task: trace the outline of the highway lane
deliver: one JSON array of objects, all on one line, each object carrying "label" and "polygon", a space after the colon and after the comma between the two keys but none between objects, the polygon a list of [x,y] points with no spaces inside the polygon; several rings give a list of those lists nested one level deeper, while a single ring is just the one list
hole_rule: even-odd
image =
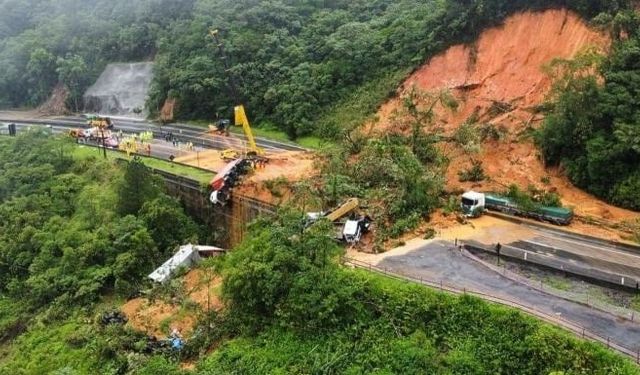
[{"label": "highway lane", "polygon": [[640,247],[591,237],[541,224],[507,220],[489,216],[485,216],[476,220],[482,225],[477,229],[465,233],[455,234],[458,240],[480,243],[480,249],[496,253],[497,244],[501,244],[503,255],[541,266],[548,267],[617,285],[623,285],[629,287],[635,287],[636,280],[640,281]]},{"label": "highway lane", "polygon": [[[146,131],[150,130],[164,132],[164,133],[171,132],[176,136],[184,135],[191,138],[204,136],[219,139],[231,139],[232,143],[238,142],[245,143],[245,138],[243,135],[231,133],[229,137],[213,135],[206,132],[206,129],[197,126],[179,123],[175,123],[164,125],[159,124],[137,119],[119,118],[115,117],[113,121],[116,128],[139,129],[142,131]],[[306,149],[294,144],[272,140],[260,137],[255,137],[258,146],[266,150],[306,151]],[[67,121],[79,124],[86,124],[86,119],[79,117],[74,117],[68,116],[55,119],[58,120]]]},{"label": "highway lane", "polygon": [[[205,129],[190,125],[180,124],[159,125],[151,122],[132,119],[114,119],[115,131],[121,130],[125,133],[138,133],[146,131],[152,131],[156,139],[164,139],[165,134],[170,133],[181,142],[190,142],[197,146],[204,148],[223,150],[230,148],[242,150],[246,148],[245,136],[234,134],[227,136],[223,136],[207,133]],[[68,129],[86,127],[86,119],[79,117],[68,117],[45,119],[17,119],[4,116],[0,118],[0,122],[14,123],[18,124],[51,125],[58,128],[62,127]],[[256,144],[267,152],[300,151],[305,151],[307,150],[299,146],[287,143],[265,139],[260,137],[256,137]]]},{"label": "highway lane", "polygon": [[[154,139],[151,144],[151,156],[162,159],[170,160],[170,156],[179,157],[188,152],[175,147],[171,142],[167,142],[163,140]],[[65,126],[51,125],[52,134],[65,134],[70,128]],[[22,132],[35,125],[16,123],[17,131]],[[100,146],[99,142],[87,140],[85,141],[79,141],[78,144],[86,144],[94,146]],[[198,146],[194,146],[194,151],[201,151],[204,149]],[[142,149],[140,153],[142,155],[147,155]],[[36,126],[40,127],[43,125],[38,125]]]},{"label": "highway lane", "polygon": [[375,266],[390,273],[422,280],[427,280],[437,285],[441,282],[446,286],[454,287],[460,290],[471,291],[483,294],[483,298],[491,296],[515,302],[514,307],[525,308],[571,322],[592,332],[635,353],[640,350],[640,324],[588,306],[549,294],[508,278],[466,257],[456,248],[455,244],[444,241],[430,241],[406,253],[390,253],[382,258]]}]

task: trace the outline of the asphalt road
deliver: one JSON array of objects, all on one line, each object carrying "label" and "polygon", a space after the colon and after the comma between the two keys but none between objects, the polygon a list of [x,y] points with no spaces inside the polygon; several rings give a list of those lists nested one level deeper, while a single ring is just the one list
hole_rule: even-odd
[{"label": "asphalt road", "polygon": [[[154,138],[163,140],[166,133],[172,133],[175,138],[182,142],[191,142],[196,146],[209,149],[217,149],[222,150],[230,148],[241,149],[245,148],[245,136],[232,133],[228,136],[215,135],[207,133],[205,129],[191,125],[183,124],[172,124],[160,126],[159,124],[141,120],[129,119],[114,119],[114,126],[116,131],[121,130],[125,133],[138,133],[151,130],[154,134]],[[21,124],[44,125],[50,125],[55,129],[62,129],[66,130],[76,128],[86,128],[86,120],[82,117],[65,117],[46,119],[20,119],[2,116],[0,122]],[[270,140],[259,137],[255,137],[257,146],[268,152],[295,151],[306,151],[301,147],[293,144]]]},{"label": "asphalt road", "polygon": [[624,286],[635,286],[636,280],[640,281],[640,247],[602,240],[546,226],[524,223],[518,224],[503,220],[496,220],[492,226],[473,233],[460,239],[476,241],[493,250],[498,242],[505,246],[504,254],[529,262],[571,272],[576,271],[581,275],[620,285],[624,279]]},{"label": "asphalt road", "polygon": [[437,282],[441,281],[446,285],[492,295],[504,299],[513,301],[551,315],[557,316],[582,327],[603,337],[610,337],[612,342],[634,351],[640,350],[640,324],[621,319],[613,315],[542,292],[511,280],[462,255],[451,242],[437,241],[428,244],[406,254],[388,257],[379,262],[377,267],[383,267],[393,273],[418,278],[428,279]]},{"label": "asphalt road", "polygon": [[[179,157],[186,152],[175,146],[174,146],[172,142],[168,142],[163,139],[154,139],[151,143],[150,156],[153,156],[162,159],[170,160],[170,156]],[[52,125],[51,127],[53,134],[62,134],[67,132],[69,128],[57,125]],[[33,126],[44,126],[42,125],[37,125],[22,123],[16,123],[17,131],[21,132]],[[87,144],[95,146],[100,146],[99,142],[87,140],[85,141],[79,141],[78,144]],[[194,146],[194,151],[205,149],[202,146]],[[146,154],[143,151],[139,152],[144,155]]]}]

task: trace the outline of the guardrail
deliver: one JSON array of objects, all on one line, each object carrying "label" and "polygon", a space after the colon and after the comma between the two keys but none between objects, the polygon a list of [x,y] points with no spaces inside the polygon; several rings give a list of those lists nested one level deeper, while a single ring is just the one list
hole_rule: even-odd
[{"label": "guardrail", "polygon": [[463,256],[491,270],[496,273],[501,275],[508,279],[544,293],[552,295],[570,302],[577,303],[590,308],[609,314],[613,315],[621,319],[636,323],[637,317],[637,312],[623,307],[614,306],[596,299],[590,299],[588,295],[584,296],[569,292],[560,290],[548,285],[545,285],[543,281],[536,282],[515,272],[510,271],[505,267],[500,267],[481,259],[469,251],[466,245],[462,247],[461,252]]},{"label": "guardrail", "polygon": [[[609,272],[591,267],[582,266],[570,261],[565,257],[553,257],[529,250],[509,245],[501,244],[500,255],[518,262],[523,262],[556,270],[562,272],[598,282],[603,282],[627,290],[637,290],[640,280],[626,274]],[[490,246],[471,240],[467,240],[464,245],[466,249],[483,251],[497,256],[496,245]],[[598,261],[603,264],[609,263],[604,260],[593,259]],[[557,249],[558,254],[562,253],[561,249]],[[624,264],[619,267],[624,268]]]},{"label": "guardrail", "polygon": [[341,263],[373,272],[398,280],[417,284],[429,287],[448,293],[456,295],[471,295],[490,302],[517,309],[547,322],[561,327],[572,333],[578,337],[591,340],[606,345],[607,348],[612,349],[640,364],[640,349],[636,350],[626,347],[611,341],[611,337],[604,337],[577,324],[557,316],[551,315],[535,308],[518,302],[481,292],[444,284],[442,280],[432,280],[425,278],[416,278],[391,272],[386,268],[381,268],[372,264],[343,256]]}]

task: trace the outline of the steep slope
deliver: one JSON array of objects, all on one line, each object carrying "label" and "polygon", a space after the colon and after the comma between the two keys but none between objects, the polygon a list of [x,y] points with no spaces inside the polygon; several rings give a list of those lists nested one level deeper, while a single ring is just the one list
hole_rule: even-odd
[{"label": "steep slope", "polygon": [[[482,190],[501,189],[506,185],[516,183],[523,187],[531,184],[544,188],[559,191],[566,205],[575,207],[578,214],[617,220],[637,218],[637,213],[610,206],[574,187],[556,170],[545,169],[530,138],[526,137],[527,131],[538,126],[543,118],[536,110],[551,90],[552,80],[544,71],[544,67],[556,58],[571,58],[584,49],[592,47],[605,51],[610,43],[608,38],[591,29],[574,13],[564,10],[549,10],[544,12],[524,12],[508,18],[502,26],[486,30],[473,45],[458,45],[435,57],[411,75],[399,89],[400,96],[412,88],[433,92],[448,90],[457,98],[459,106],[455,112],[438,109],[437,122],[447,134],[453,134],[459,126],[470,119],[482,126],[490,125],[504,133],[501,139],[485,141],[479,154],[469,154],[450,144],[443,146],[451,161],[447,178],[448,186],[451,190],[474,188]],[[484,170],[492,181],[479,184],[459,183],[458,171],[469,167],[471,158],[483,161]],[[379,113],[379,121],[374,125],[375,131],[388,130],[394,127],[401,101],[394,99],[383,105]]]},{"label": "steep slope", "polygon": [[[482,119],[506,125],[515,130],[522,122],[530,119],[532,108],[540,104],[550,89],[551,79],[543,71],[543,66],[549,63],[555,58],[570,58],[583,49],[590,46],[605,48],[609,41],[597,32],[590,30],[578,16],[565,10],[551,10],[544,12],[528,12],[515,15],[507,19],[502,27],[492,28],[483,33],[474,45],[458,45],[435,57],[428,63],[414,73],[404,84],[404,88],[415,86],[421,89],[431,91],[450,88],[460,101],[460,106],[456,113],[445,116],[441,120],[456,127],[476,112]],[[501,117],[493,117],[489,110],[495,103],[508,103],[513,109]]]}]

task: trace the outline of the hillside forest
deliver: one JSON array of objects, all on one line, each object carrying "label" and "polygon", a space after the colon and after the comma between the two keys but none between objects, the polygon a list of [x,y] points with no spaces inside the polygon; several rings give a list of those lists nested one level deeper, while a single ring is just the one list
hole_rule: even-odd
[{"label": "hillside forest", "polygon": [[[166,195],[149,170],[135,158],[125,163],[76,154],[74,145],[41,132],[30,132],[13,139],[1,139],[0,229],[0,373],[15,374],[307,374],[311,373],[342,374],[549,374],[555,371],[568,374],[639,374],[636,365],[599,345],[581,340],[519,312],[466,296],[458,297],[342,266],[339,261],[342,250],[331,238],[332,225],[327,220],[304,231],[303,213],[284,207],[276,216],[261,218],[252,225],[246,240],[227,255],[202,262],[198,268],[221,279],[222,285],[214,291],[223,304],[219,309],[206,309],[190,301],[179,285],[180,272],[167,285],[152,285],[144,276],[179,244],[202,237],[198,225],[185,215],[180,205]],[[104,320],[104,315],[119,309],[125,300],[142,294],[162,303],[179,303],[182,313],[195,314],[194,333],[180,352],[159,346],[148,335],[118,321]]]},{"label": "hillside forest", "polygon": [[[249,225],[246,239],[226,255],[203,261],[195,269],[216,279],[220,286],[207,289],[220,303],[217,309],[205,308],[191,300],[181,281],[187,271],[180,269],[172,283],[153,285],[146,276],[184,243],[206,243],[217,235],[186,213],[182,205],[165,191],[164,182],[139,159],[117,160],[78,152],[79,147],[67,138],[35,130],[0,139],[0,373],[17,374],[426,374],[640,374],[637,365],[599,344],[582,340],[522,313],[465,295],[459,297],[342,265],[344,250],[335,243],[331,222],[320,221],[306,230],[302,206],[333,207],[348,196],[366,200],[377,232],[371,250],[382,251],[389,243],[402,244],[402,235],[417,228],[439,208],[447,215],[458,209],[457,192],[446,192],[445,173],[450,161],[439,146],[445,137],[437,132],[436,111],[454,111],[458,104],[448,92],[397,91],[399,86],[411,72],[453,44],[473,42],[482,31],[518,11],[567,7],[612,39],[606,55],[585,51],[572,60],[556,60],[546,68],[555,80],[549,99],[533,110],[545,117],[541,126],[530,133],[546,166],[561,169],[575,185],[621,207],[640,209],[640,18],[628,0],[296,0],[0,0],[0,108],[35,108],[48,98],[55,87],[66,86],[70,110],[78,111],[79,98],[109,62],[155,61],[155,75],[147,105],[153,117],[168,99],[175,99],[178,120],[211,120],[218,114],[228,117],[234,103],[224,68],[209,30],[219,29],[243,100],[256,127],[283,133],[292,140],[309,135],[321,139],[314,166],[318,176],[291,185],[291,203]],[[161,346],[147,333],[104,318],[135,298],[179,306],[179,314],[192,318],[193,334],[179,352]],[[360,130],[388,98],[400,97],[400,120],[385,135],[370,137]],[[457,149],[474,146],[482,137],[467,123],[445,140]],[[556,193],[510,188],[512,197],[530,205],[534,195],[550,206],[562,204]],[[460,180],[481,181],[484,177],[480,163],[460,173]],[[165,320],[163,335],[169,335],[169,323]]]},{"label": "hillside forest", "polygon": [[437,53],[454,44],[472,42],[483,29],[500,23],[506,16],[520,10],[565,6],[577,12],[593,25],[613,35],[611,54],[592,61],[597,67],[569,82],[561,78],[554,97],[542,108],[549,116],[537,142],[549,166],[562,166],[574,184],[618,206],[639,210],[637,188],[640,184],[638,166],[638,102],[637,16],[626,1],[546,0],[529,1],[457,0],[426,2],[407,0],[292,2],[288,1],[164,0],[117,1],[37,0],[22,1],[2,0],[0,11],[0,107],[36,106],[44,101],[59,82],[69,89],[68,105],[75,111],[81,95],[109,62],[155,60],[155,76],[147,105],[153,114],[160,109],[167,98],[177,99],[176,115],[182,119],[211,119],[217,115],[227,116],[233,103],[224,69],[213,40],[207,36],[210,29],[220,29],[241,94],[255,124],[267,129],[278,129],[293,138],[311,134],[333,141],[341,141],[374,114],[380,104],[393,95],[405,76]]}]

